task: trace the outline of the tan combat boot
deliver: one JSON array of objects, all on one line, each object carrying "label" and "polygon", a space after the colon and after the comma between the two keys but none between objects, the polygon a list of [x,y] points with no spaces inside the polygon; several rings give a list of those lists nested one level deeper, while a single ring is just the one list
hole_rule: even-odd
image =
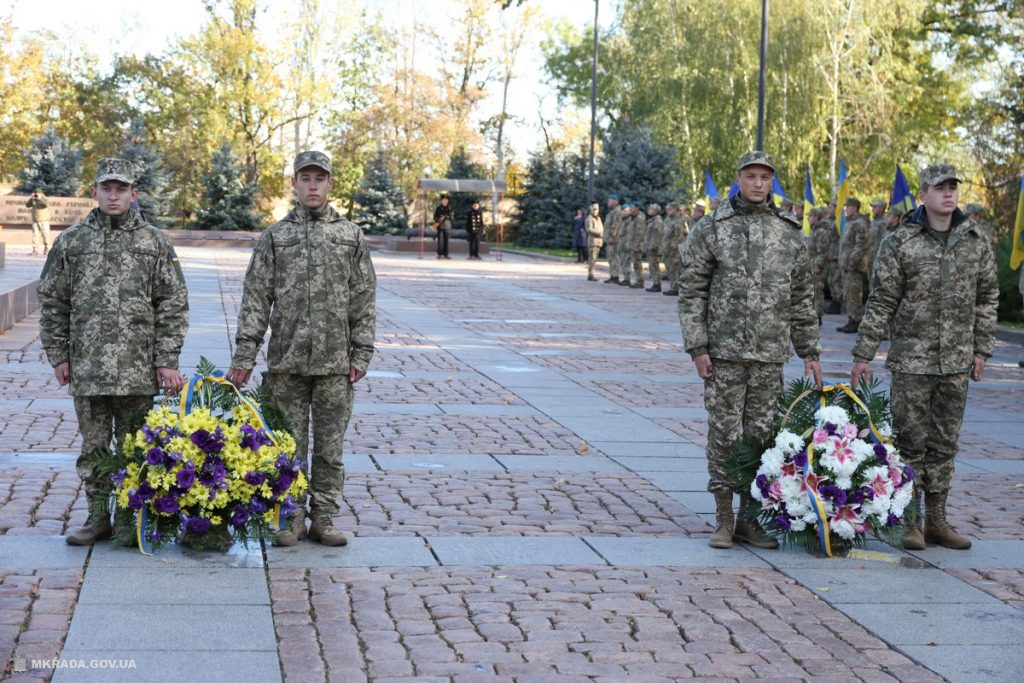
[{"label": "tan combat boot", "polygon": [[305,508],[301,505],[293,515],[290,528],[287,527],[277,532],[274,539],[274,545],[284,547],[290,547],[296,545],[299,541],[307,538],[307,533],[305,519]]},{"label": "tan combat boot", "polygon": [[313,517],[313,521],[309,530],[309,536],[310,540],[318,542],[326,546],[343,546],[347,545],[348,539],[344,533],[334,528],[330,518],[325,515],[317,515]]},{"label": "tan combat boot", "polygon": [[112,534],[112,526],[108,512],[90,512],[85,525],[67,534],[65,538],[67,544],[75,546],[83,546],[92,545],[100,540],[110,538]]},{"label": "tan combat boot", "polygon": [[733,545],[733,534],[734,516],[732,506],[732,491],[716,491],[714,495],[716,503],[716,528],[709,540],[710,547],[722,549],[730,549]]},{"label": "tan combat boot", "polygon": [[903,549],[912,550],[926,550],[925,538],[920,523],[920,497],[915,490],[914,500],[906,510],[906,518],[905,522],[906,530],[902,539]]},{"label": "tan combat boot", "polygon": [[972,543],[970,539],[957,533],[948,523],[946,519],[946,505],[948,492],[934,493],[926,492],[926,521],[924,538],[927,542],[936,544],[953,549],[971,549]]},{"label": "tan combat boot", "polygon": [[766,533],[757,521],[750,516],[750,511],[756,508],[757,504],[749,493],[740,493],[740,509],[736,517],[736,524],[732,539],[763,549],[777,549],[779,545],[778,541]]}]

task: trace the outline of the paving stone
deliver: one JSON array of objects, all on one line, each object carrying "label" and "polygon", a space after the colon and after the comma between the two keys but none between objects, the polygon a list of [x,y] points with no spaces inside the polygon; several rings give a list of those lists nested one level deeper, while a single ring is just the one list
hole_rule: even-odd
[{"label": "paving stone", "polygon": [[711,548],[705,539],[695,538],[598,537],[585,535],[584,540],[613,566],[637,567],[749,567],[768,568],[768,564],[739,546],[726,550]]},{"label": "paving stone", "polygon": [[704,448],[688,442],[677,440],[672,443],[657,443],[641,439],[630,442],[610,441],[600,438],[592,438],[588,440],[595,448],[612,457],[624,456],[631,457],[685,457],[702,458],[706,457]]},{"label": "paving stone", "polygon": [[348,545],[341,547],[327,547],[311,542],[302,543],[288,548],[267,546],[267,563],[270,568],[305,567],[373,567],[434,566],[438,563],[421,539],[409,537],[395,538],[358,538],[349,538]]},{"label": "paving stone", "polygon": [[384,471],[404,471],[408,470],[427,471],[456,470],[473,470],[497,472],[504,472],[505,468],[493,458],[486,455],[430,454],[431,455],[381,454],[372,457]]},{"label": "paving stone", "polygon": [[90,567],[152,568],[157,567],[186,568],[263,568],[262,550],[259,544],[251,542],[248,550],[241,543],[236,543],[226,552],[198,552],[173,544],[162,547],[149,556],[141,554],[138,549],[116,547],[108,543],[101,543],[94,546],[90,559]]},{"label": "paving stone", "polygon": [[616,456],[612,458],[630,471],[641,473],[649,478],[650,473],[657,472],[683,472],[707,474],[707,463],[706,458],[686,457],[676,456],[672,457]]},{"label": "paving stone", "polygon": [[[145,681],[149,683],[179,683],[183,681],[209,680],[214,676],[218,682],[243,683],[277,683],[281,681],[280,667],[276,651],[226,651],[212,652],[203,650],[166,652],[134,648],[91,650],[65,648],[59,657],[63,660],[83,660],[87,665],[96,660],[96,668],[60,669],[53,674],[53,683],[102,683],[122,681],[129,682]],[[115,665],[126,668],[111,668]]]},{"label": "paving stone", "polygon": [[88,572],[79,596],[79,605],[138,605],[141,595],[146,605],[170,604],[223,605],[270,605],[270,599],[263,568],[245,568],[167,567],[95,567]]},{"label": "paving stone", "polygon": [[[644,476],[661,489],[667,492],[679,492],[696,493],[710,497],[713,504],[713,497],[707,491],[708,477],[705,459],[691,459],[704,466],[703,471],[699,470],[653,471],[645,472]],[[700,512],[713,511],[713,507],[709,510],[701,509]],[[706,507],[706,502],[702,502],[701,507]],[[691,495],[690,500],[695,500]]]},{"label": "paving stone", "polygon": [[554,456],[501,455],[494,458],[509,471],[585,472],[596,472],[601,473],[626,472],[626,468],[607,457],[583,456],[576,457]]},{"label": "paving stone", "polygon": [[814,591],[831,604],[891,603],[918,604],[954,603],[959,604],[991,604],[995,602],[992,597],[938,569],[900,567],[891,565],[871,564],[854,564],[847,562],[840,573],[836,572],[831,563],[827,567],[804,568],[787,568],[786,574]]},{"label": "paving stone", "polygon": [[1015,647],[982,645],[966,646],[946,645],[942,647],[931,645],[904,645],[899,648],[915,660],[927,662],[929,667],[952,683],[975,683],[979,681],[990,683],[1019,683],[1024,666],[1024,648],[1020,647]]},{"label": "paving stone", "polygon": [[428,541],[441,563],[446,566],[465,565],[554,565],[605,564],[602,560],[579,538],[545,538],[531,537],[525,538],[447,537],[429,537]]},{"label": "paving stone", "polygon": [[68,546],[62,536],[14,536],[9,535],[0,537],[0,571],[24,569],[79,569],[84,565],[88,552],[88,548]]},{"label": "paving stone", "polygon": [[940,547],[930,547],[923,551],[907,551],[917,558],[941,568],[973,568],[1024,567],[1024,540],[978,540],[973,542],[972,549],[965,551],[948,549]]},{"label": "paving stone", "polygon": [[888,603],[863,603],[843,605],[843,611],[884,640],[899,645],[1008,645],[1019,646],[1024,640],[1024,613],[993,601],[987,604],[918,604],[897,610],[891,609]]}]

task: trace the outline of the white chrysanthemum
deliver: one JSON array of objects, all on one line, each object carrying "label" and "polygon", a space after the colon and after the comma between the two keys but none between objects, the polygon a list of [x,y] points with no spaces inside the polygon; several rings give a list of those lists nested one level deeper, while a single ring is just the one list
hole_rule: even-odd
[{"label": "white chrysanthemum", "polygon": [[811,525],[815,524],[818,520],[817,515],[813,511],[809,511],[804,514],[801,519],[807,524]]},{"label": "white chrysanthemum", "polygon": [[837,474],[835,478],[835,485],[841,489],[848,490],[852,488],[852,479],[850,475],[841,475]]},{"label": "white chrysanthemum", "polygon": [[891,439],[892,435],[892,426],[889,424],[884,424],[878,427],[878,432],[883,436]]},{"label": "white chrysanthemum", "polygon": [[807,523],[801,518],[791,519],[790,530],[794,532],[798,532],[802,531],[807,528]]},{"label": "white chrysanthemum", "polygon": [[761,464],[757,472],[759,474],[764,474],[771,478],[777,477],[781,474],[782,468],[785,458],[783,453],[777,448],[773,448],[766,449],[761,457]]},{"label": "white chrysanthemum", "polygon": [[799,436],[787,430],[783,430],[776,436],[775,443],[775,447],[781,451],[784,455],[792,455],[797,452],[803,450],[805,445],[803,439]]},{"label": "white chrysanthemum", "polygon": [[752,498],[760,502],[764,502],[764,498],[756,482],[756,481],[751,483],[751,494]]},{"label": "white chrysanthemum", "polygon": [[901,517],[905,509],[912,499],[912,485],[906,485],[901,488],[896,490],[891,499],[890,510],[891,514]]},{"label": "white chrysanthemum", "polygon": [[788,508],[794,505],[798,505],[799,501],[805,498],[805,494],[801,491],[802,485],[802,479],[796,476],[785,476],[780,479],[780,490],[781,496]]},{"label": "white chrysanthemum", "polygon": [[817,424],[822,425],[826,423],[830,423],[838,427],[842,426],[850,421],[847,412],[839,406],[826,406],[821,408],[815,413],[815,417]]},{"label": "white chrysanthemum", "polygon": [[850,444],[850,448],[857,454],[858,464],[865,459],[874,457],[874,451],[873,444],[861,439],[855,439]]},{"label": "white chrysanthemum", "polygon": [[830,529],[840,537],[846,540],[853,540],[856,536],[856,531],[852,524],[844,519],[830,524]]},{"label": "white chrysanthemum", "polygon": [[887,454],[887,458],[890,466],[897,467],[904,467],[904,462],[898,451],[890,444],[884,444]]},{"label": "white chrysanthemum", "polygon": [[861,507],[861,512],[866,515],[875,517],[884,523],[888,517],[892,500],[890,495],[876,495],[873,500],[864,502]]}]

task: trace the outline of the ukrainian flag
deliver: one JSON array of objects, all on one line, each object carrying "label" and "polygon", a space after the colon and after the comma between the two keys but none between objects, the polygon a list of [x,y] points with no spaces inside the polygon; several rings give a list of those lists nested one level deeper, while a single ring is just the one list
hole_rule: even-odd
[{"label": "ukrainian flag", "polygon": [[773,174],[773,178],[772,195],[775,206],[780,208],[784,201],[788,201],[788,198],[778,179],[777,175]]},{"label": "ukrainian flag", "polygon": [[910,189],[908,181],[899,165],[897,164],[893,188],[890,201],[890,207],[898,209],[905,213],[916,208],[916,201],[913,194]]},{"label": "ukrainian flag", "polygon": [[811,181],[809,163],[805,168],[804,210],[803,215],[803,231],[806,237],[811,235],[811,226],[809,220],[809,216],[811,211],[814,206],[815,202]]},{"label": "ukrainian flag", "polygon": [[1024,176],[1022,176],[1012,242],[1012,249],[1009,263],[1011,270],[1016,270],[1024,260]]},{"label": "ukrainian flag", "polygon": [[713,181],[709,171],[705,170],[705,199],[708,204],[711,198],[721,198]]},{"label": "ukrainian flag", "polygon": [[728,198],[730,200],[738,194],[740,189],[737,181],[734,181],[728,193]]},{"label": "ukrainian flag", "polygon": [[845,160],[840,159],[839,176],[836,196],[835,221],[837,233],[841,235],[845,232],[846,222],[844,207],[845,203],[849,196],[849,185],[847,177],[847,170]]}]

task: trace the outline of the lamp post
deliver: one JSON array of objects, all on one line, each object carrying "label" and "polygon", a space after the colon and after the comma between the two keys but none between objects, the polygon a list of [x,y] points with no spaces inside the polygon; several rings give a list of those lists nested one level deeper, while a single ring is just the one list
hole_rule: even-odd
[{"label": "lamp post", "polygon": [[760,56],[758,95],[757,131],[756,140],[756,149],[760,151],[764,150],[764,106],[766,83],[767,26],[768,20],[768,8],[769,0],[762,0]]},{"label": "lamp post", "polygon": [[596,97],[598,54],[598,18],[599,0],[594,0],[595,8],[593,32],[593,54],[592,65],[590,142],[588,180],[588,206],[593,203],[595,198],[594,185],[594,169],[596,123]]}]

